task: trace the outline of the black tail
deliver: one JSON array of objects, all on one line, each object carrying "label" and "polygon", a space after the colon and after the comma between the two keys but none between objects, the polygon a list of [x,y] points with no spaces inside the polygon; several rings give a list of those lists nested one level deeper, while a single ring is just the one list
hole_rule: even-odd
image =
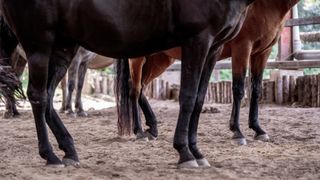
[{"label": "black tail", "polygon": [[130,86],[129,81],[130,75],[129,64],[128,59],[119,59],[118,61],[117,59],[116,71],[117,75],[116,76],[115,91],[117,107],[118,117],[118,131],[119,135],[123,135],[130,134],[132,130],[131,108],[130,93]]}]

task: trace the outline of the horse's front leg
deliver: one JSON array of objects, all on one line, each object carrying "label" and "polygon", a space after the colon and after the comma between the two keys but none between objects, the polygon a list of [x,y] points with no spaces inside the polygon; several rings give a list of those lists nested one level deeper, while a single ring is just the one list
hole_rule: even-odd
[{"label": "horse's front leg", "polygon": [[[241,131],[240,128],[239,117],[240,119],[240,111],[241,101],[244,96],[245,76],[246,78],[247,65],[250,57],[251,51],[251,47],[250,45],[245,43],[246,44],[237,44],[236,47],[232,47],[232,72],[233,80],[232,84],[233,96],[233,104],[231,116],[230,121],[230,129],[233,133],[233,135],[232,139],[239,145],[246,145],[246,141],[245,137]],[[246,49],[242,48],[244,47],[248,48]]]},{"label": "horse's front leg", "polygon": [[200,151],[197,146],[197,131],[200,114],[203,106],[208,84],[214,67],[217,60],[220,54],[222,48],[221,47],[218,49],[212,48],[210,50],[202,73],[200,82],[198,92],[196,103],[194,109],[192,113],[191,119],[189,127],[189,147],[193,155],[196,159],[199,166],[202,167],[210,167],[209,163],[204,157]]},{"label": "horse's front leg", "polygon": [[48,84],[47,82],[48,90],[48,105],[46,109],[46,121],[57,140],[59,145],[59,148],[65,152],[65,155],[62,162],[66,165],[70,165],[79,166],[79,161],[78,156],[75,149],[73,139],[64,125],[57,113],[53,107],[53,99],[55,90],[61,80],[65,76],[68,66],[70,65],[71,59],[74,51],[73,47],[67,50],[58,48],[54,50],[51,56],[49,69]]},{"label": "horse's front leg", "polygon": [[261,94],[261,85],[263,77],[263,72],[266,65],[267,60],[271,52],[271,48],[262,53],[255,55],[251,58],[251,64],[250,62],[251,69],[251,73],[252,77],[251,81],[252,89],[250,106],[249,117],[249,128],[253,129],[256,133],[254,138],[257,140],[268,141],[269,137],[267,133],[260,127],[259,122],[258,114],[259,98]]},{"label": "horse's front leg", "polygon": [[174,148],[179,152],[180,158],[178,163],[178,167],[185,167],[187,168],[198,167],[196,159],[190,149],[189,144],[190,119],[195,106],[196,101],[199,88],[200,80],[202,72],[209,49],[211,45],[209,36],[207,32],[203,32],[196,37],[189,39],[182,47],[182,57],[181,80],[181,86],[179,99],[180,107],[179,115],[174,137]]},{"label": "horse's front leg", "polygon": [[28,97],[31,104],[35,121],[37,133],[39,149],[39,153],[41,157],[47,161],[47,165],[59,166],[63,165],[60,159],[54,154],[50,143],[48,137],[45,121],[45,113],[47,105],[47,85],[48,75],[49,57],[49,53],[33,53],[28,55],[29,80],[27,92]]}]

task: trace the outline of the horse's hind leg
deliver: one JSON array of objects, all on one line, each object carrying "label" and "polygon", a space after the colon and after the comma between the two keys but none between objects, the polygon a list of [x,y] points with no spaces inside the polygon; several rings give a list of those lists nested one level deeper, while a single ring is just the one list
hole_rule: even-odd
[{"label": "horse's hind leg", "polygon": [[4,96],[5,102],[5,111],[3,115],[4,120],[5,119],[9,119],[13,117],[14,117],[13,107],[15,102],[13,96],[13,94],[9,94],[8,96],[6,95]]},{"label": "horse's hind leg", "polygon": [[259,123],[258,114],[259,98],[261,94],[261,84],[263,77],[263,72],[269,55],[271,51],[271,48],[262,53],[255,55],[252,56],[250,66],[251,64],[251,73],[252,77],[251,81],[252,87],[251,86],[252,90],[251,98],[249,116],[249,128],[253,129],[256,133],[255,135],[255,139],[264,141],[268,141],[269,137],[264,130],[260,127]]},{"label": "horse's hind leg", "polygon": [[75,148],[73,139],[64,125],[57,113],[53,107],[53,99],[55,90],[59,83],[66,73],[67,69],[70,64],[72,55],[73,57],[74,48],[65,49],[63,48],[54,50],[51,56],[48,80],[48,105],[46,109],[46,121],[51,130],[55,136],[58,142],[59,148],[65,152],[65,155],[63,159],[64,164],[77,166],[79,164],[79,160]]},{"label": "horse's hind leg", "polygon": [[34,53],[28,55],[29,80],[27,94],[32,107],[33,112],[37,131],[39,149],[39,153],[41,157],[47,161],[47,165],[62,165],[61,160],[54,154],[50,143],[48,137],[45,121],[45,113],[47,105],[47,84],[49,61],[49,53]]},{"label": "horse's hind leg", "polygon": [[[23,73],[26,66],[26,62],[27,63],[25,59],[18,54],[16,52],[15,56],[17,57],[12,58],[13,62],[13,68],[17,76],[20,79]],[[16,100],[14,96],[15,95],[12,95],[11,104],[12,102],[11,110],[12,108],[13,117],[19,117],[20,115],[20,114],[17,109]]]},{"label": "horse's hind leg", "polygon": [[145,62],[144,56],[140,58],[130,59],[129,63],[130,67],[131,85],[130,92],[130,96],[132,108],[133,127],[134,135],[135,133],[137,139],[140,139],[147,140],[147,138],[145,135],[141,125],[141,120],[139,108],[138,104],[138,100],[140,96],[141,92],[141,86],[142,72],[142,68]]},{"label": "horse's hind leg", "polygon": [[88,67],[88,65],[89,61],[84,62],[80,63],[78,71],[78,80],[76,92],[75,105],[76,111],[78,116],[81,117],[86,117],[87,115],[83,108],[82,100],[81,96],[84,82],[85,77]]},{"label": "horse's hind leg", "polygon": [[[233,104],[230,122],[230,130],[234,133],[232,138],[236,141],[237,144],[242,145],[246,145],[246,141],[245,138],[240,129],[239,118],[241,101],[244,96],[244,85],[246,74],[248,61],[250,56],[251,50],[247,44],[236,44],[237,47],[233,47],[232,50],[232,68],[233,84],[232,88],[233,92]],[[248,49],[243,50],[243,47],[247,47]]]},{"label": "horse's hind leg", "polygon": [[62,100],[61,107],[59,111],[60,113],[64,113],[66,110],[66,97],[67,93],[66,84],[67,79],[66,74],[62,79],[60,83],[62,91]]},{"label": "horse's hind leg", "polygon": [[66,107],[67,115],[71,117],[76,117],[76,115],[73,110],[72,107],[72,95],[75,88],[76,83],[76,79],[79,67],[81,60],[81,56],[78,52],[74,58],[73,58],[70,66],[68,70],[68,74],[67,87],[68,88],[66,102]]},{"label": "horse's hind leg", "polygon": [[157,122],[156,117],[146,97],[143,92],[142,90],[139,99],[139,105],[141,108],[145,117],[146,121],[146,125],[149,126],[149,129],[146,130],[147,135],[150,140],[154,140],[156,139],[158,135]]},{"label": "horse's hind leg", "polygon": [[[207,32],[203,32],[196,37],[188,40],[182,47],[182,57],[181,80],[181,86],[179,100],[180,107],[179,116],[175,132],[174,139],[174,148],[179,152],[180,158],[178,163],[178,167],[188,167],[186,168],[199,167],[193,154],[190,149],[189,145],[189,141],[190,121],[192,113],[195,108],[195,104],[197,100],[197,94],[199,90],[200,79],[210,46],[210,37],[207,36]],[[194,119],[192,123],[195,123]],[[195,125],[195,129],[197,128]]]},{"label": "horse's hind leg", "polygon": [[201,76],[201,80],[199,86],[198,94],[195,106],[193,110],[190,122],[189,129],[189,136],[188,134],[189,142],[189,146],[190,150],[195,158],[196,158],[198,165],[202,167],[210,167],[210,165],[199,150],[197,146],[197,133],[198,123],[201,111],[203,106],[208,84],[214,67],[217,60],[220,54],[221,50],[221,48],[217,49],[211,49],[208,55],[203,71]]}]

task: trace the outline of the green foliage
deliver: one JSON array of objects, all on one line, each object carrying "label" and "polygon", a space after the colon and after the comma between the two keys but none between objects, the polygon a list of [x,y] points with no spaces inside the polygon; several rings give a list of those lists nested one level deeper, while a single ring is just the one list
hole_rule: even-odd
[{"label": "green foliage", "polygon": [[313,75],[320,74],[320,68],[307,68],[305,69],[304,70],[304,74],[307,75]]}]

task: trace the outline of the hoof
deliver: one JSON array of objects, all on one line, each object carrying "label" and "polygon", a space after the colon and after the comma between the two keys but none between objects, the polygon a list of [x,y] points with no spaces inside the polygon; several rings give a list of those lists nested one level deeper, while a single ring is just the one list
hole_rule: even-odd
[{"label": "hoof", "polygon": [[196,161],[199,167],[205,167],[203,168],[207,167],[211,167],[210,163],[204,158],[202,159],[197,159]]},{"label": "hoof", "polygon": [[157,137],[153,136],[150,132],[146,131],[145,134],[147,136],[148,140],[157,140]]},{"label": "hoof", "polygon": [[70,159],[66,158],[65,157],[62,161],[65,166],[69,166],[80,167],[80,162]]},{"label": "hoof", "polygon": [[244,138],[234,138],[233,140],[236,145],[241,145],[239,146],[246,145],[247,145],[246,139]]},{"label": "hoof", "polygon": [[59,113],[65,113],[66,110],[64,108],[60,108],[59,111]]},{"label": "hoof", "polygon": [[146,141],[147,142],[148,141],[148,137],[143,133],[137,133],[136,136],[136,140],[139,141]]},{"label": "hoof", "polygon": [[13,118],[13,113],[5,112],[3,115],[4,120],[5,119],[8,119]]},{"label": "hoof", "polygon": [[63,164],[47,164],[46,167],[58,169],[59,168],[63,168],[66,166]]},{"label": "hoof", "polygon": [[261,134],[263,135],[258,135],[257,137],[257,135],[253,138],[256,140],[265,141],[263,142],[267,142],[271,139],[270,138],[267,134]]},{"label": "hoof", "polygon": [[20,118],[21,117],[20,113],[18,114],[13,114],[13,118]]},{"label": "hoof", "polygon": [[188,161],[181,163],[176,166],[179,168],[198,168],[199,166],[196,160],[192,160]]},{"label": "hoof", "polygon": [[73,112],[68,112],[66,115],[71,118],[76,118],[76,114]]},{"label": "hoof", "polygon": [[77,113],[77,116],[80,117],[87,117],[88,115],[86,112],[82,111],[81,111]]}]

